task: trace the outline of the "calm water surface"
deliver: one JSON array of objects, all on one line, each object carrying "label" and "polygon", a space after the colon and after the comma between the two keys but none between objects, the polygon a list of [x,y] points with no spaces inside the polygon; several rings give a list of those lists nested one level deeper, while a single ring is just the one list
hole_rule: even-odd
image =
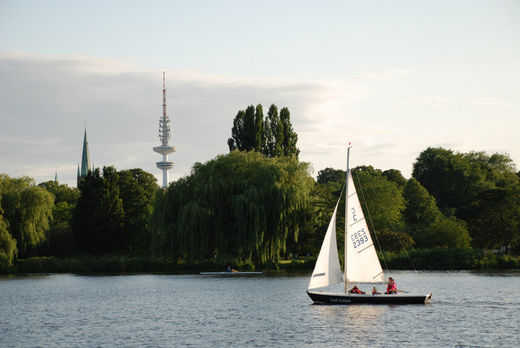
[{"label": "calm water surface", "polygon": [[452,347],[469,346],[492,347],[520,347],[520,305],[517,294],[520,287],[520,273],[430,272],[426,273],[392,272],[399,288],[419,293],[434,292],[432,305],[362,305],[340,306],[313,305],[305,292],[310,273],[302,276],[272,276],[229,278],[205,277],[197,275],[153,275],[97,276],[57,275],[0,278],[0,347],[113,347],[117,346],[128,347],[264,347],[342,347],[349,346],[372,347]]}]

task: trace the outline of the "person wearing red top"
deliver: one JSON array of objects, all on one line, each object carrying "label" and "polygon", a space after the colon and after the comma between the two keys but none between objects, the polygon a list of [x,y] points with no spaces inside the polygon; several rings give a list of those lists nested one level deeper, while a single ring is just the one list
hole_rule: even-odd
[{"label": "person wearing red top", "polygon": [[364,294],[366,293],[362,291],[356,286],[354,286],[350,291],[350,293],[357,294]]},{"label": "person wearing red top", "polygon": [[397,293],[397,289],[396,284],[393,278],[391,277],[389,277],[388,280],[386,293],[384,294],[395,294]]}]

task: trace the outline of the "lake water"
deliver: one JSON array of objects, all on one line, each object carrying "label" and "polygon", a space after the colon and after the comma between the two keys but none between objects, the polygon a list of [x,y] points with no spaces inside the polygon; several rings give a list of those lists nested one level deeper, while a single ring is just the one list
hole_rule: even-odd
[{"label": "lake water", "polygon": [[392,272],[400,289],[421,293],[433,292],[432,305],[361,305],[339,306],[314,305],[305,293],[310,273],[303,275],[224,278],[195,275],[145,275],[99,276],[55,275],[16,277],[0,277],[0,347],[135,347],[343,347],[347,346],[370,347],[461,347],[465,346],[494,347],[520,347],[520,303],[517,296],[520,285],[520,273],[425,272]]}]

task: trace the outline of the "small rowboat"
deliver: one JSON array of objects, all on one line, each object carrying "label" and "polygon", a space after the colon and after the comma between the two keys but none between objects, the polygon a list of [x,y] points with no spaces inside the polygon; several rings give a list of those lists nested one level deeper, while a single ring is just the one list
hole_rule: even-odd
[{"label": "small rowboat", "polygon": [[263,273],[261,272],[200,272],[200,275],[211,276],[243,276],[256,275],[260,275]]}]

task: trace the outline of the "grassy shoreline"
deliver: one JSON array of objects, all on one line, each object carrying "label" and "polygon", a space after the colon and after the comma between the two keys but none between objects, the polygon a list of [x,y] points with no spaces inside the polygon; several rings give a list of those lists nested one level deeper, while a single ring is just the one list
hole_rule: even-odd
[{"label": "grassy shoreline", "polygon": [[[312,271],[315,263],[315,258],[304,258],[259,264],[234,260],[216,261],[211,260],[192,263],[175,262],[170,260],[153,258],[145,256],[105,255],[103,256],[82,256],[62,258],[52,257],[35,257],[17,260],[13,265],[0,269],[0,274],[68,273],[85,274],[118,274],[143,273],[193,274],[202,271],[223,271],[228,264],[237,269],[243,271],[285,272]],[[385,252],[379,255],[383,266],[391,270],[487,270],[520,269],[520,258],[508,255],[500,255],[473,249],[442,249],[421,249],[398,253]]]}]

